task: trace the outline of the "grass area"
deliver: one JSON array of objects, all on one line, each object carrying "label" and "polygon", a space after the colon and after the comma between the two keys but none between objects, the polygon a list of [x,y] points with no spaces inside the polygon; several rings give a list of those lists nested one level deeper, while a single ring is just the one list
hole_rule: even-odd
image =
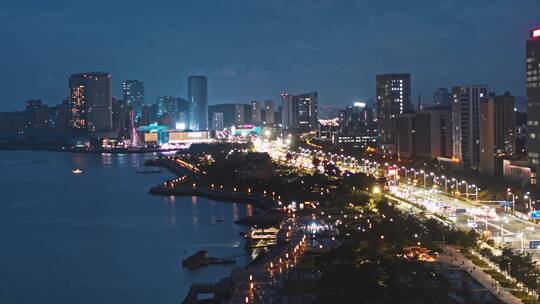
[{"label": "grass area", "polygon": [[462,253],[466,258],[470,260],[477,266],[481,268],[489,268],[490,266],[484,261],[475,255],[469,252],[462,252]]},{"label": "grass area", "polygon": [[490,269],[488,270],[484,270],[484,272],[491,276],[494,279],[499,282],[502,287],[507,288],[516,288],[515,284],[511,281],[506,278],[506,277],[495,270],[494,269]]}]

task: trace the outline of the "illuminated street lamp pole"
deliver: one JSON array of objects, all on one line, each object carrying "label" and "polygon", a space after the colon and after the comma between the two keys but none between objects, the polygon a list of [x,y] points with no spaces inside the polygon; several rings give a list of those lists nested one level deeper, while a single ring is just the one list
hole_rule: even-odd
[{"label": "illuminated street lamp pole", "polygon": [[531,198],[529,194],[529,192],[527,192],[527,193],[524,197],[524,199],[528,200],[528,204],[527,206],[529,210],[529,212],[532,212],[532,202]]},{"label": "illuminated street lamp pole", "polygon": [[478,201],[478,188],[474,183],[473,185],[472,183],[471,188],[474,187],[475,189],[475,201]]},{"label": "illuminated street lamp pole", "polygon": [[445,185],[445,192],[448,192],[448,184],[447,186],[448,179],[444,176],[446,175],[442,175],[441,178],[444,179]]},{"label": "illuminated street lamp pole", "polygon": [[506,217],[500,220],[502,221],[501,223],[500,230],[501,242],[500,242],[502,246],[504,243],[504,234],[503,225],[506,223],[508,223],[508,219]]},{"label": "illuminated street lamp pole", "polygon": [[468,188],[468,183],[464,180],[460,182],[464,184],[465,184],[466,196],[467,201],[469,199]]}]

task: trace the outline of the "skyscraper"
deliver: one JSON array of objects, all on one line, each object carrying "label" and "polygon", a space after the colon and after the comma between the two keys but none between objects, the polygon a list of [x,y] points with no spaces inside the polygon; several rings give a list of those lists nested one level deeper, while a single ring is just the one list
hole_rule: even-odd
[{"label": "skyscraper", "polygon": [[287,129],[294,128],[297,124],[297,118],[295,114],[297,111],[297,105],[295,104],[293,96],[287,93],[282,93],[281,96],[282,100],[281,113],[281,118],[282,128]]},{"label": "skyscraper", "polygon": [[480,106],[480,114],[481,118],[480,129],[480,165],[479,169],[481,173],[489,175],[502,175],[503,165],[503,157],[511,156],[515,150],[515,113],[514,115],[515,97],[508,92],[501,96],[491,96],[482,100]]},{"label": "skyscraper", "polygon": [[293,96],[286,93],[281,94],[282,100],[282,124],[284,129],[297,129],[300,131],[305,132],[316,131],[318,120],[318,101],[317,92],[312,92]]},{"label": "skyscraper", "polygon": [[208,105],[207,80],[206,76],[202,76],[190,76],[188,79],[188,106],[189,128],[196,131],[202,130],[206,130],[208,127]]},{"label": "skyscraper", "polygon": [[70,98],[69,104],[70,108],[70,124],[72,128],[81,129],[85,129],[91,132],[110,132],[112,128],[112,110],[111,87],[111,74],[102,72],[92,72],[88,73],[80,73],[71,75],[69,80]]},{"label": "skyscraper", "polygon": [[275,113],[274,104],[273,100],[266,100],[265,103],[265,107],[263,123],[269,125],[273,125],[275,122]]},{"label": "skyscraper", "polygon": [[318,118],[318,99],[317,92],[311,92],[309,93],[301,94],[295,96],[295,101],[298,105],[298,124],[301,131],[306,132],[312,132],[317,130]]},{"label": "skyscraper", "polygon": [[459,86],[452,89],[453,104],[452,105],[452,155],[453,162],[457,164],[461,168],[477,170],[479,166],[480,156],[480,117],[479,113],[480,109],[480,101],[488,96],[488,89],[487,85],[477,85],[475,86]]},{"label": "skyscraper", "polygon": [[253,101],[251,102],[252,122],[253,124],[258,125],[262,124],[263,117],[262,116],[263,110],[263,106],[262,102],[258,101]]},{"label": "skyscraper", "polygon": [[224,128],[224,114],[221,112],[214,112],[212,115],[212,130],[218,131],[222,131]]},{"label": "skyscraper", "polygon": [[134,114],[135,122],[138,122],[142,114],[142,106],[144,102],[144,82],[136,80],[126,80],[123,84],[123,99],[127,105],[132,107]]},{"label": "skyscraper", "polygon": [[395,120],[396,116],[403,114],[411,109],[410,90],[410,73],[403,73],[399,74],[385,74],[376,76],[377,113],[378,128],[379,146],[384,154],[396,154],[396,137]]},{"label": "skyscraper", "polygon": [[436,106],[450,106],[452,101],[452,95],[446,87],[439,87],[434,91],[433,96],[433,104]]},{"label": "skyscraper", "polygon": [[540,28],[531,30],[529,39],[526,44],[526,81],[527,105],[527,124],[529,136],[527,143],[527,154],[529,162],[531,165],[537,168],[537,172],[539,172],[540,167]]}]

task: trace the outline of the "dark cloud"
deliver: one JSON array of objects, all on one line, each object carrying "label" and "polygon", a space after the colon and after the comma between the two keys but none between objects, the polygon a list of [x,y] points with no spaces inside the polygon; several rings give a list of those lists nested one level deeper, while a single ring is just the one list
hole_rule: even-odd
[{"label": "dark cloud", "polygon": [[195,72],[209,75],[210,98],[212,102],[245,101],[252,99],[277,98],[281,91],[298,92],[318,89],[322,103],[347,103],[360,98],[374,97],[374,74],[397,71],[412,72],[414,96],[419,93],[428,98],[436,86],[486,82],[499,92],[509,90],[519,95],[524,95],[524,45],[529,28],[540,24],[540,2],[533,0],[444,0],[440,1],[312,0],[232,0],[142,1],[25,0],[7,1],[0,2],[0,65],[3,69],[0,80],[3,85],[0,110],[20,108],[26,99],[39,97],[49,103],[58,103],[66,96],[69,73],[91,70],[105,70],[113,73],[114,94],[119,95],[122,79],[140,79],[146,82],[147,102],[162,94],[186,95],[187,76]]}]

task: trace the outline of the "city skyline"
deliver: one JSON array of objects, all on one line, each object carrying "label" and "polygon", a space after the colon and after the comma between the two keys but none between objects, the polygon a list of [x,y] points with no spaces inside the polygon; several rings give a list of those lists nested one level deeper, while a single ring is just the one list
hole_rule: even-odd
[{"label": "city skyline", "polygon": [[[20,109],[26,100],[39,99],[50,106],[59,103],[68,95],[64,84],[70,74],[80,71],[106,71],[112,74],[112,94],[117,97],[122,97],[122,82],[130,78],[144,81],[148,101],[163,95],[187,96],[185,77],[204,73],[213,84],[209,87],[209,104],[271,99],[278,100],[281,92],[319,91],[320,104],[349,104],[360,99],[374,98],[374,75],[388,73],[411,73],[413,101],[420,93],[423,100],[430,101],[435,88],[486,83],[499,94],[508,90],[518,97],[525,97],[525,74],[523,42],[538,21],[535,15],[540,5],[532,1],[509,3],[498,1],[425,3],[411,2],[404,4],[369,4],[329,2],[309,2],[288,3],[282,1],[226,4],[216,4],[210,7],[195,3],[167,4],[157,7],[148,7],[135,1],[129,9],[114,3],[98,19],[89,17],[97,6],[70,5],[57,1],[36,4],[28,11],[18,3],[3,4],[0,11],[6,26],[0,33],[4,40],[13,41],[4,47],[2,64],[9,73],[0,80],[11,90],[4,93],[1,111]],[[161,16],[164,21],[154,21],[141,28],[136,26],[127,35],[121,18],[111,18],[122,9]],[[70,37],[74,30],[88,38],[78,52],[65,53],[63,45],[74,42]],[[183,10],[201,11],[204,6],[205,12],[199,29],[189,15],[174,21],[171,15]],[[300,14],[299,24],[286,27],[278,21],[293,14]],[[34,25],[45,20],[48,25],[46,32]],[[32,22],[20,23],[23,15],[32,17]],[[260,30],[247,26],[256,21],[261,23]],[[457,38],[465,42],[457,48],[454,43]],[[199,30],[206,34],[207,39],[200,40]],[[32,50],[36,44],[41,46],[40,53]],[[458,64],[468,60],[466,68]],[[130,46],[130,52],[125,52],[125,45]],[[106,32],[94,29],[111,29]],[[397,27],[401,31],[389,31]],[[502,18],[508,22],[498,22]]]}]

